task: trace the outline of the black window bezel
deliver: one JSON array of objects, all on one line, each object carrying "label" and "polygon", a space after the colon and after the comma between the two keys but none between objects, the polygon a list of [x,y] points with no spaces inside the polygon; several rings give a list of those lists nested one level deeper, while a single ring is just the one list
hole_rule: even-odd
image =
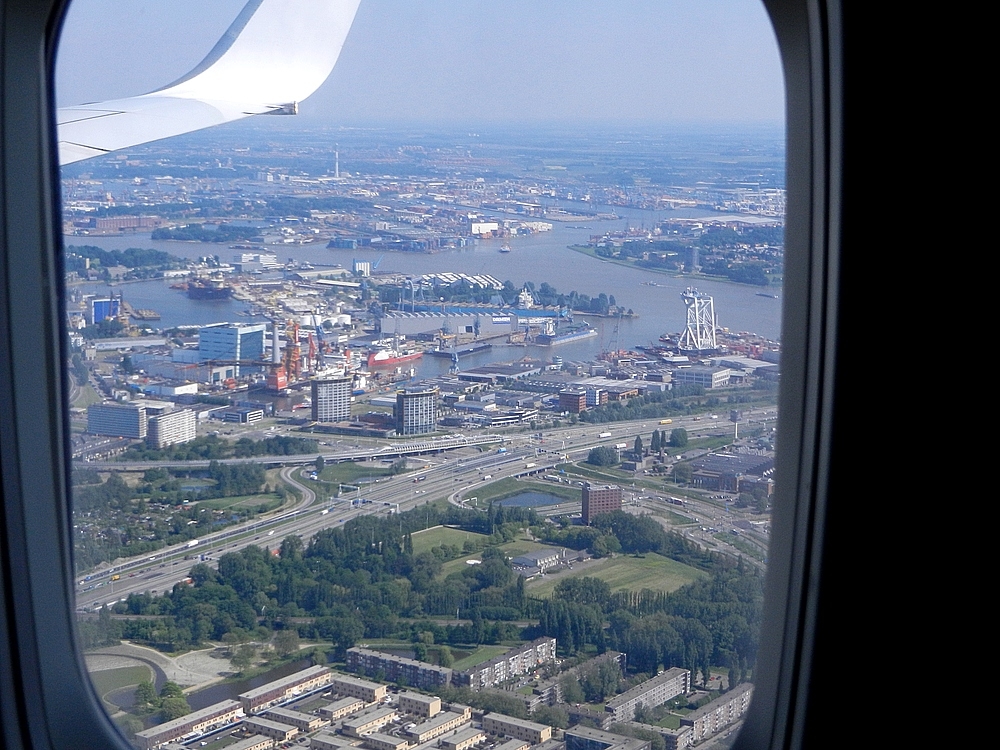
[{"label": "black window bezel", "polygon": [[[5,746],[57,750],[106,747],[126,749],[86,679],[75,636],[67,483],[65,384],[59,244],[58,175],[55,160],[51,70],[65,0],[0,0],[0,175],[4,189],[0,218],[0,461],[4,501],[0,525],[0,696],[0,727]],[[820,660],[819,621],[829,569],[826,494],[833,481],[834,418],[838,404],[837,363],[841,265],[840,240],[842,181],[842,15],[838,2],[766,0],[779,39],[786,80],[788,149],[788,196],[781,403],[777,479],[779,489],[767,585],[768,596],[754,700],[738,747],[801,748],[808,733],[815,663]]]}]

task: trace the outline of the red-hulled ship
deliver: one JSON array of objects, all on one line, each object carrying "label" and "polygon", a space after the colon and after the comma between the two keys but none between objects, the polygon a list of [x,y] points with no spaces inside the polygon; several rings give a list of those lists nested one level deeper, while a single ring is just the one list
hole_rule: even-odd
[{"label": "red-hulled ship", "polygon": [[372,350],[368,354],[367,364],[369,368],[376,367],[389,367],[418,359],[423,356],[423,352],[418,350],[406,349],[385,348]]}]

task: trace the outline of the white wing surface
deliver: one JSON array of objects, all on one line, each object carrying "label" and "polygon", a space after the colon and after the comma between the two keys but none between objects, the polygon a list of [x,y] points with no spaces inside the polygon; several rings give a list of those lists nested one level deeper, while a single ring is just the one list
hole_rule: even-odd
[{"label": "white wing surface", "polygon": [[158,91],[124,99],[60,108],[57,114],[59,157],[62,165],[105,154],[109,152],[259,114],[296,114],[298,102],[308,97],[326,80],[337,60],[361,0],[250,0],[204,61],[183,78]]}]

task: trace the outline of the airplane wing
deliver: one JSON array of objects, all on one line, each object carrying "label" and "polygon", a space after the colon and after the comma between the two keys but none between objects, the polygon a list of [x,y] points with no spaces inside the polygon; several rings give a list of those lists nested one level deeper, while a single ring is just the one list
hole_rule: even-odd
[{"label": "airplane wing", "polygon": [[361,0],[250,0],[206,58],[184,77],[160,90],[134,97],[62,108],[56,113],[60,164],[64,165],[128,147],[259,114],[296,114],[299,101],[309,96],[325,81],[335,65]]}]

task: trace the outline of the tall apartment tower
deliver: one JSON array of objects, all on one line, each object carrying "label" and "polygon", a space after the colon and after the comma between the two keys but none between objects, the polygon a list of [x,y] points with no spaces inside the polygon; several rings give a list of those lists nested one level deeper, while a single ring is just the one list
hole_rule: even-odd
[{"label": "tall apartment tower", "polygon": [[615,485],[596,485],[586,481],[582,489],[582,519],[585,525],[590,525],[595,517],[602,514],[622,509],[622,488]]},{"label": "tall apartment tower", "polygon": [[312,411],[312,420],[318,422],[336,422],[349,421],[351,416],[351,403],[352,377],[339,377],[337,378],[316,378],[311,381]]},{"label": "tall apartment tower", "polygon": [[[262,361],[264,356],[265,325],[243,325],[227,323],[199,328],[199,360],[204,361],[212,360],[235,361]],[[256,367],[251,368],[235,366],[234,377],[239,377],[243,373],[259,371]]]},{"label": "tall apartment tower", "polygon": [[189,409],[180,409],[153,416],[148,418],[146,439],[151,448],[161,449],[170,445],[179,444],[191,441],[196,438],[196,425],[197,421],[195,413]]},{"label": "tall apartment tower", "polygon": [[428,390],[408,390],[398,391],[395,412],[397,435],[416,435],[434,432],[436,428],[437,408],[439,389],[435,387]]}]

